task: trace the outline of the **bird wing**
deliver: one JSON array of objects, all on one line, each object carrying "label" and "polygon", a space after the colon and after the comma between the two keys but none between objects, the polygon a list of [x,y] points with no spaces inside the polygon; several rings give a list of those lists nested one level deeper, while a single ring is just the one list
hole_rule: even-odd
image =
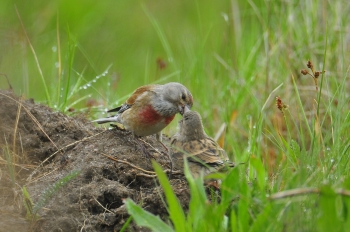
[{"label": "bird wing", "polygon": [[195,161],[197,159],[204,162],[208,164],[223,164],[223,160],[227,160],[227,156],[224,150],[221,148],[219,146],[215,141],[210,138],[203,138],[205,139],[191,141],[188,145],[187,143],[186,146],[185,150],[192,155],[189,156],[191,160]]},{"label": "bird wing", "polygon": [[129,105],[125,103],[124,104],[118,107],[107,111],[108,113],[112,112],[116,112],[120,114],[127,110],[127,109],[131,108],[132,105]]},{"label": "bird wing", "polygon": [[107,113],[114,112],[118,112],[119,114],[122,113],[128,109],[132,107],[132,106],[138,98],[141,95],[145,92],[149,90],[158,85],[144,85],[146,86],[142,86],[136,89],[126,101],[124,104],[116,108],[112,109],[106,112],[109,112]]},{"label": "bird wing", "polygon": [[108,113],[113,112],[119,112],[119,110],[126,104],[123,104],[123,105],[113,109],[107,111]]},{"label": "bird wing", "polygon": [[140,95],[141,95],[145,92],[149,91],[155,87],[159,85],[144,85],[146,86],[142,86],[136,89],[131,96],[127,99],[125,104],[129,105],[133,105]]},{"label": "bird wing", "polygon": [[171,144],[175,147],[182,149],[185,152],[189,154],[187,155],[191,161],[203,163],[210,165],[220,165],[224,164],[224,162],[229,160],[225,151],[212,139],[208,137],[206,137],[206,138],[198,140],[194,140],[182,142],[176,139],[177,138],[173,139],[173,140]]}]

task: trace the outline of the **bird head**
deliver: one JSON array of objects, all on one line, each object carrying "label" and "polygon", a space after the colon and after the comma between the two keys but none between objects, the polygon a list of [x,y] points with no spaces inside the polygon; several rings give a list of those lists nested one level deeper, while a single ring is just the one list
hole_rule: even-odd
[{"label": "bird head", "polygon": [[182,135],[188,138],[189,139],[199,139],[203,138],[207,135],[204,131],[204,130],[201,117],[199,113],[195,111],[193,111],[187,110],[183,115],[183,117],[178,123],[180,131],[180,135]]},{"label": "bird head", "polygon": [[186,87],[179,83],[173,82],[164,85],[165,97],[166,100],[176,105],[180,114],[183,115],[185,112],[190,110],[193,104],[193,98],[191,93]]}]

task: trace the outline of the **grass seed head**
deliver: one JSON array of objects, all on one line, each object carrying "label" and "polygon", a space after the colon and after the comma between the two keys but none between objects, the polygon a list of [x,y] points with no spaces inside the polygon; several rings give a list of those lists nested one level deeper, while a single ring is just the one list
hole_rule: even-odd
[{"label": "grass seed head", "polygon": [[288,105],[285,105],[282,101],[280,97],[278,97],[280,96],[276,97],[276,105],[279,110],[283,113],[283,110],[288,108]]},{"label": "grass seed head", "polygon": [[313,70],[313,65],[311,61],[309,60],[307,63],[307,67],[312,70]]},{"label": "grass seed head", "polygon": [[306,75],[308,74],[308,70],[306,69],[302,69],[301,72],[301,74]]}]

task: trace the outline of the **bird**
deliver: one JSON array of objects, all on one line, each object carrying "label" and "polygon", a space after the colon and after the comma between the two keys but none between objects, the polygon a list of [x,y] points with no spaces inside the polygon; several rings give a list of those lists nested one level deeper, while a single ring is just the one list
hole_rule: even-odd
[{"label": "bird", "polygon": [[184,157],[188,160],[189,168],[193,176],[196,178],[202,174],[205,176],[211,173],[218,172],[225,172],[236,165],[230,161],[225,151],[210,137],[205,133],[200,114],[196,111],[186,110],[182,119],[178,121],[179,131],[171,138],[171,145],[173,149],[171,156],[175,167],[183,170]]},{"label": "bird", "polygon": [[161,132],[174,118],[177,113],[183,114],[187,110],[191,108],[193,104],[193,97],[190,91],[182,84],[175,82],[171,82],[162,85],[156,84],[145,85],[136,89],[126,101],[125,103],[118,107],[107,111],[108,113],[113,112],[117,112],[115,115],[108,117],[95,120],[93,122],[100,124],[111,122],[116,122],[122,124],[126,130],[131,131],[136,138],[156,134],[157,140],[161,142],[166,149],[166,147],[162,142]]}]

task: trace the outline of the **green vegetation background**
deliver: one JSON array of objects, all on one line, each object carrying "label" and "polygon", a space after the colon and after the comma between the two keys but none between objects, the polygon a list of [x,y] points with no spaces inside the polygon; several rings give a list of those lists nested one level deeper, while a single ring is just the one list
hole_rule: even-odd
[{"label": "green vegetation background", "polygon": [[[15,92],[70,114],[87,113],[92,119],[102,115],[105,109],[121,103],[138,86],[151,83],[181,82],[191,90],[195,99],[194,110],[199,111],[208,134],[213,137],[222,125],[227,124],[220,142],[234,161],[246,163],[238,168],[237,181],[253,183],[242,187],[248,194],[231,214],[230,220],[237,219],[239,231],[254,227],[252,221],[260,217],[261,227],[272,231],[285,229],[289,231],[314,231],[314,225],[318,230],[339,231],[349,225],[349,202],[340,189],[349,188],[349,83],[348,79],[350,30],[350,2],[338,0],[276,1],[260,0],[241,1],[235,0],[227,1],[156,1],[152,0],[106,1],[75,0],[71,1],[13,1],[1,0],[0,5],[0,73],[6,74]],[[306,187],[316,188],[318,195],[308,194],[301,198],[288,197],[285,201],[275,203],[267,198],[271,194],[290,189],[298,189]],[[306,68],[307,60],[312,60],[316,71],[327,71],[317,79],[317,91],[313,77],[309,75],[303,76],[299,71]],[[277,95],[289,107],[280,111],[275,104]],[[164,132],[172,136],[176,128],[177,119]],[[8,84],[4,76],[0,76],[0,88],[7,88]],[[246,211],[250,214],[231,216],[233,212]],[[341,225],[332,228],[327,223]],[[231,194],[240,194],[236,188]]]}]

